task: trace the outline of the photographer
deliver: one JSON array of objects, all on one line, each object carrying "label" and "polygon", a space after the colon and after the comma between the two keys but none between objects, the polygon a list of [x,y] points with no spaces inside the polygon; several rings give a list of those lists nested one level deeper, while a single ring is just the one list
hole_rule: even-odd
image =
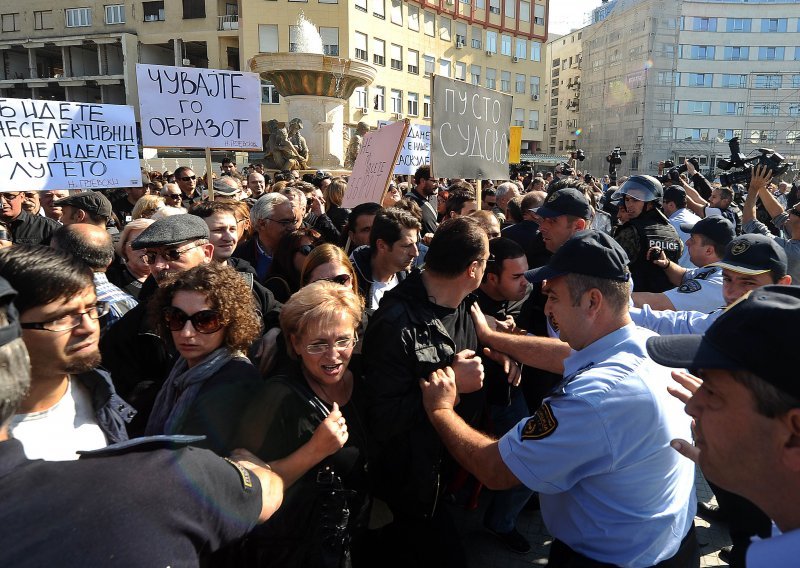
[{"label": "photographer", "polygon": [[[726,187],[712,188],[707,199],[704,199],[699,191],[681,179],[681,184],[686,192],[686,202],[689,209],[702,218],[715,215],[724,217],[735,226],[737,235],[741,234],[742,228],[741,213],[733,202],[734,196],[733,189]],[[685,163],[687,167],[687,172],[697,187],[701,187],[709,182],[696,171],[695,167],[688,159]]]},{"label": "photographer", "polygon": [[[773,238],[786,252],[788,259],[788,272],[792,277],[794,281],[800,281],[800,236],[800,203],[785,210],[773,194],[768,190],[769,182],[773,173],[764,166],[757,166],[752,176],[743,209],[743,233],[759,233]],[[766,225],[756,219],[756,203],[759,198],[771,217],[774,225],[789,232],[791,238],[787,239],[773,236]]]}]

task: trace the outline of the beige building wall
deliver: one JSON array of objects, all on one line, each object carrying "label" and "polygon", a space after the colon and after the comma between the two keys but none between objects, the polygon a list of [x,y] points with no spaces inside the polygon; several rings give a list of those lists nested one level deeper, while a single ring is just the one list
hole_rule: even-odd
[{"label": "beige building wall", "polygon": [[581,29],[551,40],[547,44],[547,81],[545,88],[548,107],[546,143],[550,154],[566,154],[580,147],[580,125],[579,121],[582,54],[582,40],[583,30]]}]

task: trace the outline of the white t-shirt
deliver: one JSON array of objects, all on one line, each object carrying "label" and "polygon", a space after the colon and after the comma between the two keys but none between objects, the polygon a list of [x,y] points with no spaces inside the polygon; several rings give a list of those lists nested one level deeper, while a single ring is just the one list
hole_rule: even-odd
[{"label": "white t-shirt", "polygon": [[392,275],[391,279],[387,282],[380,282],[376,281],[371,284],[371,294],[369,300],[369,305],[370,309],[377,309],[382,298],[385,293],[395,287],[399,282],[396,275]]},{"label": "white t-shirt", "polygon": [[26,414],[18,414],[13,417],[10,426],[10,436],[22,442],[27,459],[42,459],[48,461],[65,461],[78,459],[77,450],[93,450],[106,447],[108,443],[104,433],[97,423],[89,391],[79,382],[71,379],[63,397],[52,407],[43,411]]}]

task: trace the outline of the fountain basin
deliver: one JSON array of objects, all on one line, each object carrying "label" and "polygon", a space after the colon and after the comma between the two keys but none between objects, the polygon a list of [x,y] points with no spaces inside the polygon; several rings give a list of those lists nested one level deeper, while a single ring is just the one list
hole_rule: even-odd
[{"label": "fountain basin", "polygon": [[273,83],[282,96],[304,95],[336,98],[344,100],[349,98],[357,87],[368,85],[374,80],[377,72],[375,68],[364,62],[331,56],[309,53],[289,52],[256,54],[250,61],[250,69]]}]

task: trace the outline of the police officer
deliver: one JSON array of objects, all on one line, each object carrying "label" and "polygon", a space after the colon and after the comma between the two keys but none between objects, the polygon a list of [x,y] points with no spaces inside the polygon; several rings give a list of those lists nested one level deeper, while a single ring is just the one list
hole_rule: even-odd
[{"label": "police officer", "polygon": [[547,265],[537,272],[548,297],[546,312],[560,329],[560,337],[574,350],[564,362],[564,380],[532,417],[523,420],[498,441],[470,428],[455,412],[456,385],[450,369],[438,369],[420,383],[427,416],[453,457],[490,489],[509,488],[521,483],[539,492],[542,516],[553,539],[549,566],[582,566],[679,567],[699,566],[699,551],[692,524],[695,511],[694,466],[670,454],[669,443],[674,432],[690,433],[690,425],[664,387],[670,376],[645,355],[645,340],[652,334],[635,327],[628,316],[630,277],[626,253],[608,234],[590,231],[576,234],[555,253]]},{"label": "police officer", "polygon": [[654,247],[661,249],[670,261],[678,263],[683,250],[683,244],[679,236],[661,210],[663,191],[661,183],[653,176],[635,175],[628,179],[611,198],[625,208],[630,220],[617,230],[615,238],[625,251],[630,259],[630,268],[636,290],[642,292],[662,292],[673,287],[663,270],[653,264],[648,256],[648,251]]},{"label": "police officer", "polygon": [[200,566],[200,557],[246,535],[259,522],[266,521],[281,503],[283,482],[252,454],[240,450],[232,461],[220,458],[209,451],[190,448],[144,450],[160,444],[152,439],[133,440],[66,463],[26,459],[21,442],[9,437],[8,425],[30,384],[29,361],[15,307],[9,302],[17,295],[6,280],[0,277],[0,479],[0,521],[4,528],[0,533],[0,566],[103,566],[112,563],[122,566]]}]

